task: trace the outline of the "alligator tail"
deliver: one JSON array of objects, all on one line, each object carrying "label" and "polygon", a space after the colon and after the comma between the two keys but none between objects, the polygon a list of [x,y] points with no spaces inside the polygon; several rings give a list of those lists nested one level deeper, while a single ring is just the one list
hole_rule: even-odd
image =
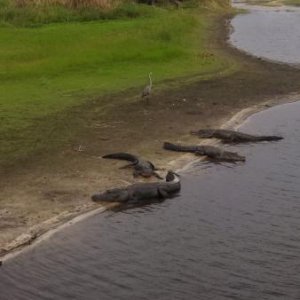
[{"label": "alligator tail", "polygon": [[163,147],[164,149],[173,151],[186,152],[195,152],[199,150],[199,151],[202,149],[195,146],[185,146],[177,144],[178,145],[167,142],[164,142]]},{"label": "alligator tail", "polygon": [[263,141],[276,141],[281,140],[284,138],[280,136],[262,136],[258,138],[260,139],[258,140]]},{"label": "alligator tail", "polygon": [[168,142],[164,142],[163,147],[164,149],[174,151],[181,151],[179,152],[186,151],[191,151],[187,149],[186,148],[186,147],[179,145],[173,144]]},{"label": "alligator tail", "polygon": [[137,157],[133,155],[128,153],[124,153],[120,152],[121,153],[115,153],[102,156],[102,158],[113,159],[117,159],[129,161],[133,163],[137,163],[138,159]]},{"label": "alligator tail", "polygon": [[102,197],[101,199],[100,194],[95,194],[91,196],[92,201],[97,202],[98,201],[102,201]]},{"label": "alligator tail", "polygon": [[113,200],[114,199],[104,197],[102,193],[101,195],[100,193],[98,194],[94,194],[91,196],[91,200],[94,202],[117,202],[119,201]]},{"label": "alligator tail", "polygon": [[178,146],[174,144],[168,142],[164,142],[163,147],[164,149],[169,150],[175,151],[179,151],[178,148]]}]

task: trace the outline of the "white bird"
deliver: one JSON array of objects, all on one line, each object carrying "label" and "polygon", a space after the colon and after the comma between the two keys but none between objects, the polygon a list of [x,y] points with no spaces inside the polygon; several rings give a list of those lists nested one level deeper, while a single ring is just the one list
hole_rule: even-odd
[{"label": "white bird", "polygon": [[149,85],[147,85],[144,89],[142,93],[142,98],[147,97],[146,100],[147,98],[147,103],[149,99],[148,99],[151,93],[152,89],[152,81],[151,77],[152,73],[151,71],[149,74]]}]

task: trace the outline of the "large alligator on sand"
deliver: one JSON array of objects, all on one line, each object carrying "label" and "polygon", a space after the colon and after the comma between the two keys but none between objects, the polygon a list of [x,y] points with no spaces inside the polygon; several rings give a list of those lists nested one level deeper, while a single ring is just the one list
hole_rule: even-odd
[{"label": "large alligator on sand", "polygon": [[154,176],[160,179],[164,179],[154,171],[159,170],[149,161],[144,160],[134,155],[128,153],[124,153],[120,152],[121,153],[115,153],[102,156],[102,158],[109,159],[117,159],[124,160],[132,162],[131,163],[120,168],[122,168],[133,167],[134,169],[133,176],[135,177],[139,176],[148,177]]},{"label": "large alligator on sand", "polygon": [[201,138],[215,138],[220,139],[225,143],[245,143],[250,142],[271,141],[277,141],[283,139],[283,137],[279,136],[257,136],[244,133],[231,130],[219,129],[201,129],[197,131],[191,131],[191,134],[196,135]]},{"label": "large alligator on sand", "polygon": [[164,149],[174,151],[195,153],[196,155],[205,156],[214,161],[223,161],[232,162],[241,161],[245,161],[245,157],[238,154],[239,153],[226,151],[216,147],[208,145],[186,145],[174,144],[167,142],[165,142],[163,146]]},{"label": "large alligator on sand", "polygon": [[100,201],[110,202],[133,203],[140,203],[143,201],[158,199],[162,199],[169,198],[180,191],[181,185],[179,176],[175,173],[170,170],[167,174],[165,182],[139,183],[133,184],[123,188],[117,188],[108,190],[103,193],[95,194],[91,197],[93,201],[97,202]]}]

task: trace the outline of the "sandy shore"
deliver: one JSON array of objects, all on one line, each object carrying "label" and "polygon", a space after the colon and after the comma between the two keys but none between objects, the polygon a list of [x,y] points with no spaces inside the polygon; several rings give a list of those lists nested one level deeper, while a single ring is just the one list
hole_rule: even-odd
[{"label": "sandy shore", "polygon": [[[77,212],[66,211],[54,217],[34,226],[27,232],[22,234],[12,241],[8,246],[7,252],[1,258],[2,261],[10,259],[14,257],[25,250],[27,251],[39,244],[41,242],[50,237],[58,231],[90,217],[101,213],[119,204],[113,204],[110,206],[97,205],[97,207],[91,203],[88,205],[77,207]],[[241,125],[248,117],[258,112],[277,105],[294,102],[300,100],[300,94],[290,94],[276,99],[276,97],[259,104],[243,109],[222,125],[220,128],[235,129]],[[189,168],[191,164],[195,163],[195,161],[203,160],[206,158],[200,158],[190,154],[183,154],[171,161],[165,161],[166,168],[176,170],[176,172],[183,172]],[[218,145],[222,144],[218,140],[210,139],[202,139],[200,144]]]},{"label": "sandy shore", "polygon": [[[47,232],[53,232],[76,217],[83,218],[86,212],[95,213],[94,209],[104,209],[90,201],[90,195],[97,191],[134,182],[137,180],[132,177],[132,170],[119,170],[124,163],[117,161],[106,160],[99,158],[104,154],[122,151],[140,155],[154,162],[156,166],[167,169],[180,169],[194,159],[194,155],[182,155],[162,150],[163,141],[199,144],[199,139],[189,135],[189,130],[224,126],[233,128],[254,112],[276,104],[299,100],[298,94],[300,90],[300,71],[291,67],[257,59],[240,52],[227,45],[225,37],[227,36],[226,20],[222,20],[216,30],[216,42],[211,46],[219,48],[223,55],[235,58],[242,66],[239,71],[231,75],[220,74],[215,78],[207,80],[182,80],[163,83],[170,88],[154,92],[149,105],[138,99],[139,90],[131,90],[93,100],[86,106],[74,108],[70,113],[82,120],[83,130],[74,139],[72,143],[54,153],[46,153],[32,159],[12,170],[6,170],[1,179],[2,198],[0,202],[1,231],[0,242],[0,256],[3,260],[10,253],[32,243]],[[125,99],[120,106],[120,98]]]}]

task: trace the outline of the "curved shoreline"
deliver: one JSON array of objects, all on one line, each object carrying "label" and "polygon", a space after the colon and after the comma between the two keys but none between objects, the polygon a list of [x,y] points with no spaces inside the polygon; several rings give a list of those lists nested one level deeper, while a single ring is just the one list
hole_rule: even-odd
[{"label": "curved shoreline", "polygon": [[[263,102],[247,108],[242,109],[241,111],[237,113],[222,125],[221,124],[220,128],[225,129],[230,129],[235,130],[239,127],[245,122],[246,122],[248,118],[257,113],[273,107],[286,104],[295,102],[300,101],[300,94],[295,93],[291,93],[291,94],[283,96],[278,97],[278,99],[270,99]],[[199,157],[192,159],[195,155],[187,154],[182,154],[179,158],[169,162],[170,167],[173,166],[177,166],[176,172],[184,171],[190,168],[195,162],[200,161],[206,159]],[[202,139],[201,144],[212,145],[216,146],[222,143],[216,139]]]},{"label": "curved shoreline", "polygon": [[[297,62],[286,61],[282,61],[276,57],[272,58],[267,57],[266,53],[259,55],[249,52],[243,48],[243,43],[235,43],[234,38],[234,28],[235,27],[231,26],[231,33],[228,38],[228,43],[233,47],[238,50],[245,55],[249,55],[253,57],[270,63],[274,63],[280,65],[284,65],[292,67],[290,68],[300,69],[300,64],[297,60]],[[296,12],[300,13],[300,7],[294,6],[293,8],[283,5],[281,5],[276,7],[251,4],[245,2],[237,3],[233,3],[233,7],[237,9],[244,10],[249,14],[257,12],[257,11],[262,12],[284,12],[289,11]]]},{"label": "curved shoreline", "polygon": [[[90,130],[86,143],[91,143],[91,148],[101,149],[91,153],[79,153],[75,155],[55,157],[45,167],[52,166],[53,160],[57,166],[62,162],[68,167],[75,165],[77,169],[68,170],[70,174],[57,174],[57,169],[49,172],[48,177],[41,181],[37,181],[34,191],[40,197],[48,193],[46,200],[56,201],[66,201],[62,192],[67,191],[68,201],[75,196],[79,198],[78,202],[71,203],[70,210],[64,210],[45,220],[37,223],[33,222],[34,226],[28,226],[27,230],[11,242],[6,244],[0,251],[0,259],[5,261],[32,247],[65,227],[106,209],[86,201],[91,191],[97,188],[103,189],[128,181],[128,174],[118,174],[116,164],[103,164],[95,167],[99,162],[99,155],[109,151],[115,150],[116,145],[126,145],[124,151],[134,151],[157,161],[163,166],[184,171],[196,160],[192,154],[185,154],[181,155],[163,152],[158,150],[161,143],[165,138],[180,139],[185,142],[191,142],[191,138],[187,133],[191,127],[218,127],[235,128],[251,115],[268,107],[299,100],[300,85],[296,79],[300,78],[300,72],[286,65],[258,59],[250,54],[241,52],[228,44],[228,34],[229,28],[227,20],[223,19],[216,34],[218,39],[215,43],[220,47],[225,47],[224,53],[245,64],[244,71],[232,76],[219,78],[197,82],[191,80],[192,84],[168,91],[164,91],[158,95],[154,95],[151,106],[147,108],[147,114],[141,117],[138,113],[146,111],[143,103],[128,103],[118,107],[111,106],[112,117],[103,121],[103,128],[98,129],[98,123],[87,124],[96,130]],[[43,169],[36,171],[34,168],[32,177],[25,178],[25,187],[31,179],[44,174]],[[116,142],[112,143],[110,134],[118,135]],[[108,140],[93,142],[97,138],[101,138],[108,136]],[[158,133],[153,132],[152,128],[153,124],[160,129]],[[161,97],[166,98],[162,107],[158,101]],[[59,190],[61,180],[66,180],[65,185],[61,185],[64,190]],[[282,77],[286,75],[287,83],[282,83]],[[126,115],[134,124],[126,123]],[[46,181],[48,190],[41,190]],[[30,188],[28,192],[29,197],[34,196]],[[204,142],[216,144],[212,139]],[[260,83],[262,77],[266,81],[257,87]],[[163,114],[156,113],[163,108]],[[225,22],[226,28],[220,28]],[[271,74],[273,78],[264,78]],[[136,127],[140,128],[140,132],[136,132]],[[52,185],[47,182],[50,177]],[[52,191],[54,185],[57,189]],[[136,136],[132,137],[134,131]],[[67,155],[71,154],[66,150]],[[53,179],[53,174],[57,177]],[[77,189],[73,190],[75,185]]]},{"label": "curved shoreline", "polygon": [[[0,257],[0,261],[4,262],[15,257],[20,254],[31,249],[52,236],[59,231],[84,220],[90,217],[104,212],[110,208],[98,204],[98,209],[92,206],[86,212],[86,208],[79,212],[75,215],[71,215],[59,221],[59,216],[53,219],[48,220],[48,229],[44,229],[44,232],[38,234],[29,233],[35,229],[33,229],[12,241],[15,243],[19,240],[22,240],[22,236],[27,236],[26,240],[10,250],[4,256]],[[259,112],[275,106],[282,105],[295,102],[300,101],[300,94],[293,93],[289,95],[281,96],[277,99],[270,99],[259,104],[243,109],[232,117],[221,126],[221,128],[231,129],[235,129],[242,125],[249,117]],[[205,160],[202,158],[195,158],[190,154],[183,154],[174,160],[167,163],[169,167],[176,168],[176,172],[183,172],[187,170],[197,161]],[[201,144],[213,145],[217,145],[221,144],[218,140],[203,139]],[[115,207],[115,204],[111,205]],[[63,212],[63,214],[68,212]]]}]

